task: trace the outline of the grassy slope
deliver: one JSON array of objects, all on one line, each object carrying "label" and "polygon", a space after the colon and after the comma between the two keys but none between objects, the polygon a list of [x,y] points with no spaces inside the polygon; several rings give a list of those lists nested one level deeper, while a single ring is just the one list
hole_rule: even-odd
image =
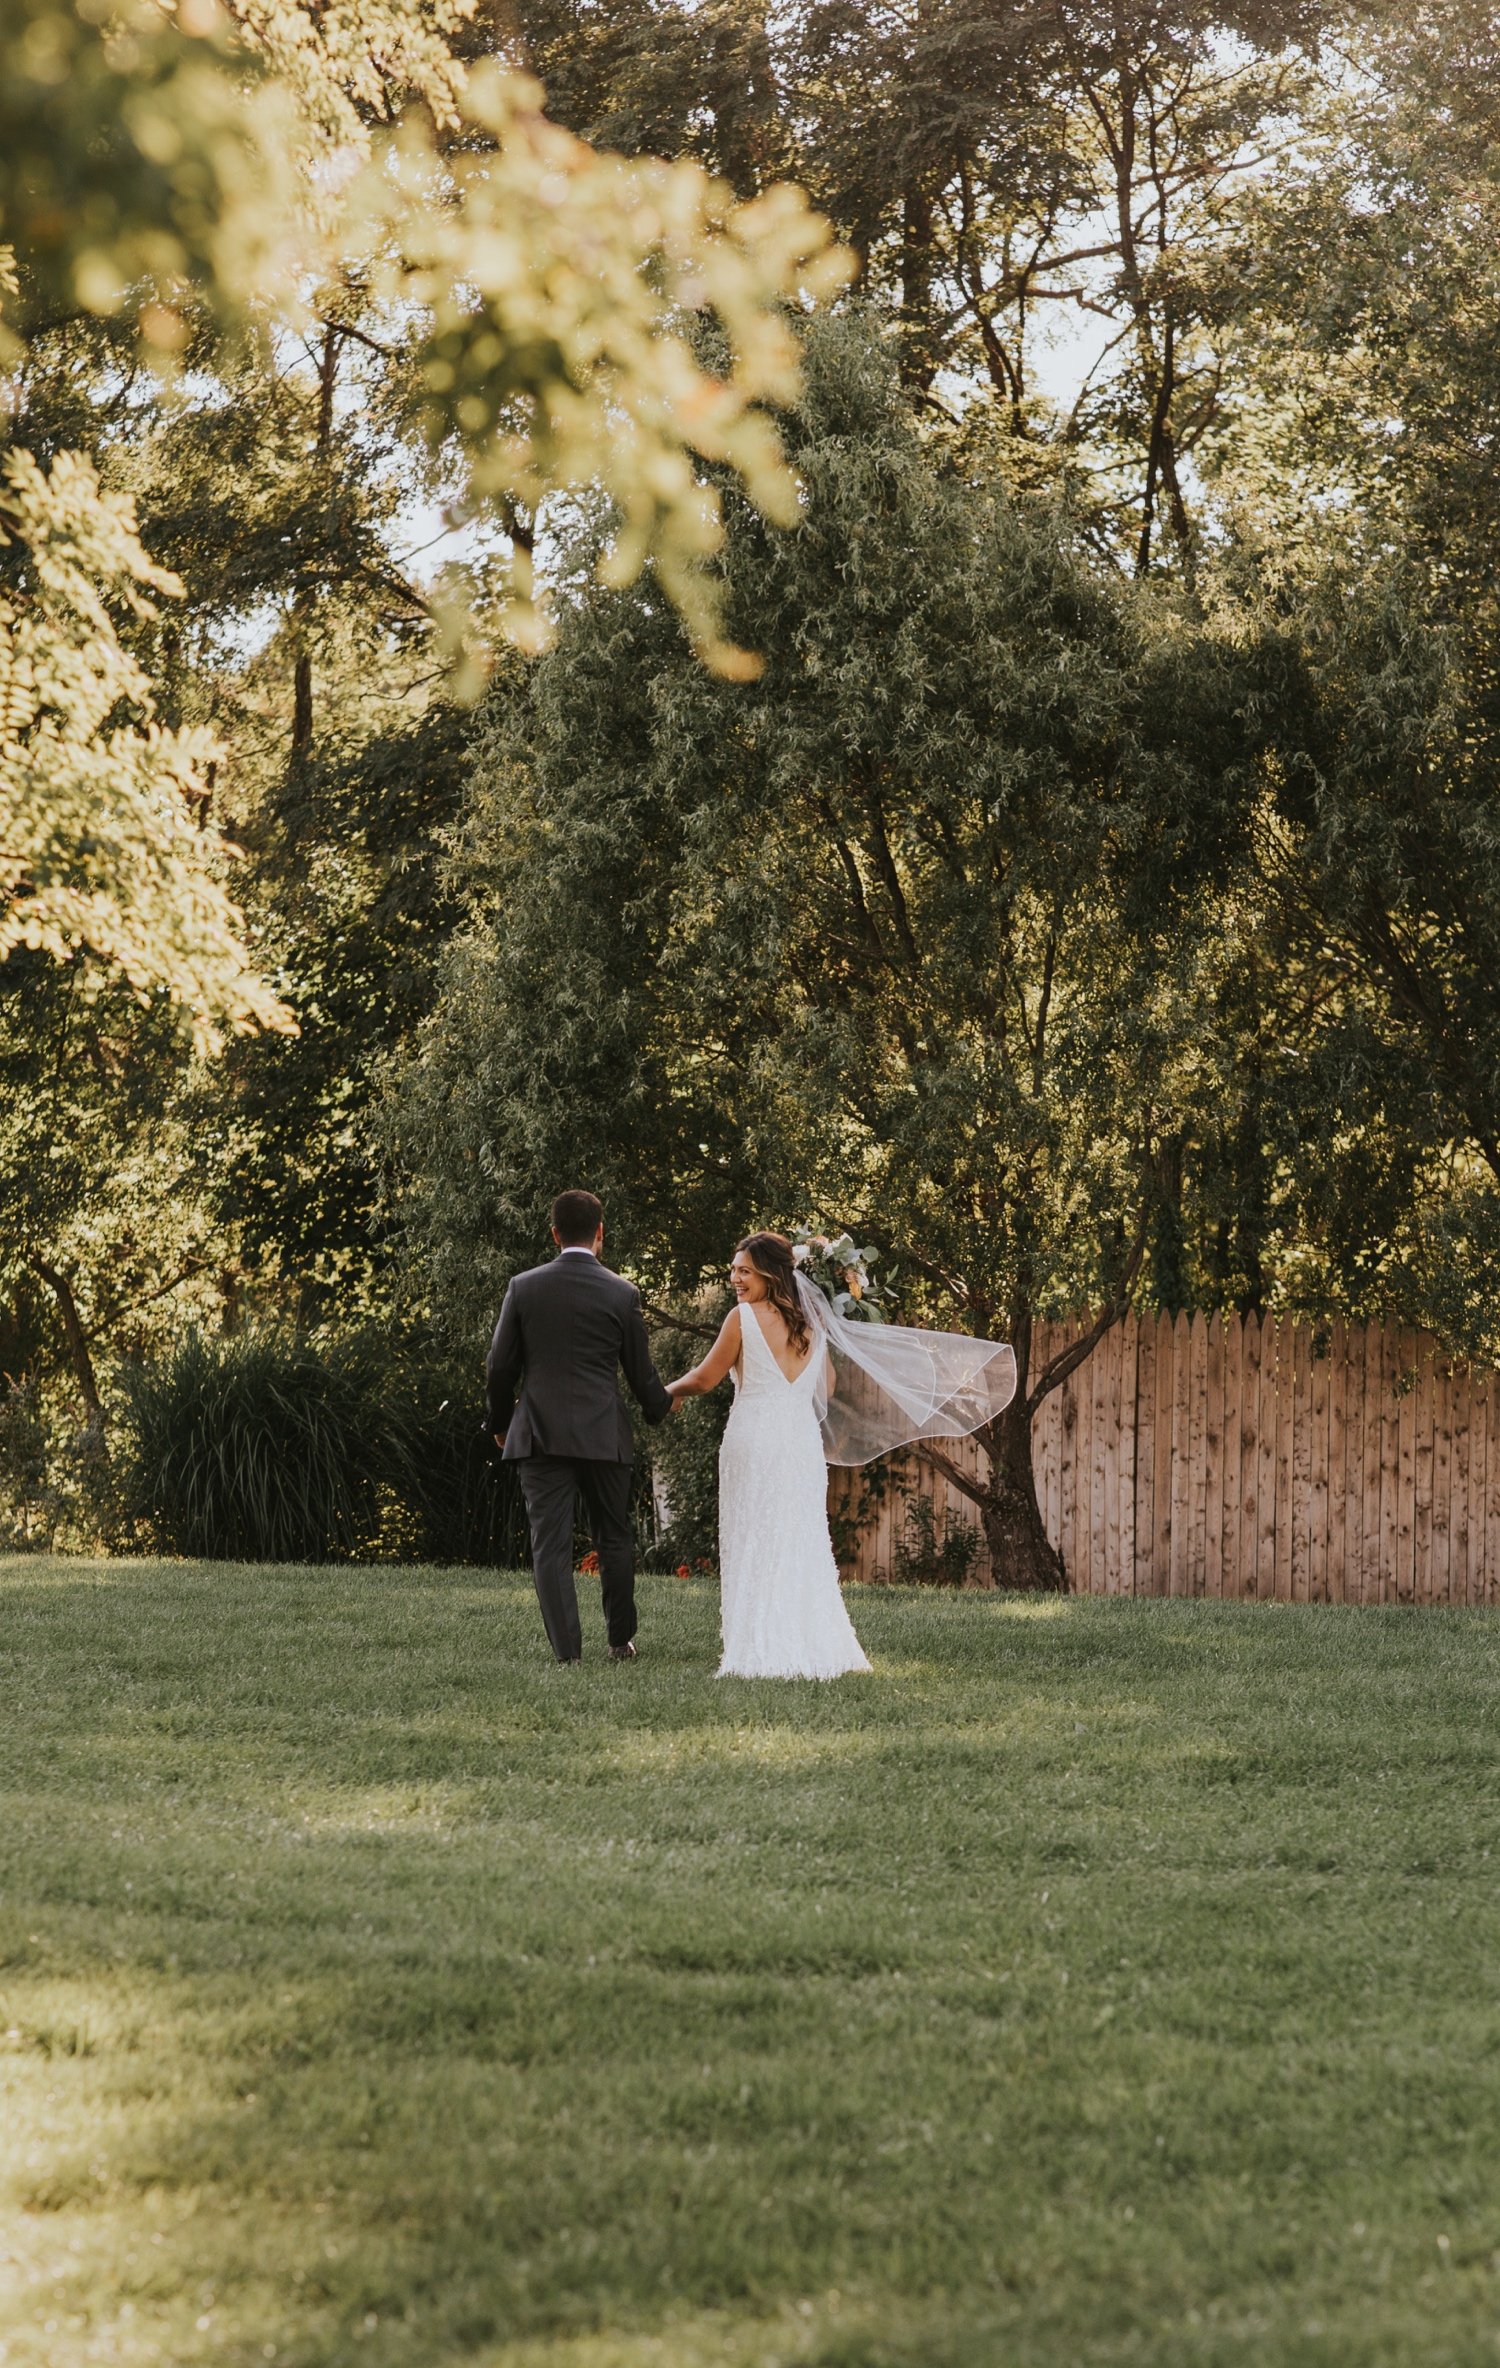
[{"label": "grassy slope", "polygon": [[16,2368],[141,2361],[577,2368],[937,2368],[946,2363],[1494,2363],[1500,2322],[1500,1813],[1495,1782],[1500,1626],[1491,1616],[867,1595],[855,1607],[878,1674],[829,1689],[712,1683],[715,1605],[707,1589],[648,1582],[639,1667],[589,1666],[551,1669],[525,1583],[460,1573],[0,1565],[0,2202],[0,2358]]}]

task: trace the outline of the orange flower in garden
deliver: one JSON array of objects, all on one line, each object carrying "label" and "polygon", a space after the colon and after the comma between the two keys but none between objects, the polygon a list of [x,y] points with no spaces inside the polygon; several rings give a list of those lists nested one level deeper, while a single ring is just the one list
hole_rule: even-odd
[{"label": "orange flower in garden", "polygon": [[676,1568],[675,1575],[684,1579],[689,1578],[691,1574],[689,1567],[687,1563],[681,1563]]},{"label": "orange flower in garden", "polygon": [[580,1575],[598,1575],[600,1566],[597,1552],[589,1551],[581,1560],[578,1566]]}]

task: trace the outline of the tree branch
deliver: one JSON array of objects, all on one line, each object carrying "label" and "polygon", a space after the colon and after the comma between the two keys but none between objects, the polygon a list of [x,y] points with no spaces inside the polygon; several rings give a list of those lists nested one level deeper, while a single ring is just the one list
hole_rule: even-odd
[{"label": "tree branch", "polygon": [[942,1450],[930,1442],[918,1443],[915,1451],[920,1461],[927,1463],[970,1501],[981,1507],[987,1502],[986,1484],[967,1473]]},{"label": "tree branch", "polygon": [[69,1278],[36,1254],[32,1254],[27,1262],[52,1293],[57,1306],[67,1346],[87,1418],[90,1424],[102,1430],[104,1417],[91,1355]]},{"label": "tree branch", "polygon": [[213,1262],[202,1258],[192,1258],[179,1273],[141,1297],[110,1309],[86,1330],[85,1337],[92,1344],[116,1323],[174,1291],[195,1274],[207,1270]]},{"label": "tree branch", "polygon": [[1128,1312],[1130,1291],[1144,1254],[1149,1225],[1149,1206],[1143,1206],[1140,1226],[1115,1293],[1086,1332],[1048,1362],[1024,1403],[1028,1419],[1032,1419],[1045,1398],[1085,1362],[1106,1333]]},{"label": "tree branch", "polygon": [[681,1318],[642,1299],[641,1303],[643,1315],[658,1327],[686,1334],[712,1342],[717,1340],[720,1327],[706,1326]]}]

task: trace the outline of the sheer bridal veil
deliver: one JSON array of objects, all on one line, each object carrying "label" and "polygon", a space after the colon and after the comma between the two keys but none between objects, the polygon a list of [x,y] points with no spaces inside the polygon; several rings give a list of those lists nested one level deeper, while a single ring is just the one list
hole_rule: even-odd
[{"label": "sheer bridal veil", "polygon": [[799,1302],[816,1340],[823,1340],[833,1367],[833,1387],[829,1387],[826,1366],[818,1384],[816,1404],[829,1465],[861,1466],[896,1448],[922,1440],[959,1438],[979,1430],[1010,1403],[1016,1388],[1016,1361],[1010,1346],[956,1334],[850,1320],[835,1313],[824,1294],[798,1272],[796,1279]]}]

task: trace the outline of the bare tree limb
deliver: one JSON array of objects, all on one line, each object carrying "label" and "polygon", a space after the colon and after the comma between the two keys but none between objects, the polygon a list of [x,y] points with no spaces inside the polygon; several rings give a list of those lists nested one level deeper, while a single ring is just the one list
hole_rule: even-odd
[{"label": "bare tree limb", "polygon": [[922,1442],[915,1448],[919,1460],[929,1465],[970,1501],[982,1507],[986,1501],[987,1493],[985,1483],[968,1474],[941,1449],[931,1442]]},{"label": "bare tree limb", "polygon": [[643,1313],[647,1319],[658,1327],[683,1333],[713,1342],[718,1338],[719,1326],[707,1326],[681,1318],[642,1299],[641,1304]]}]

